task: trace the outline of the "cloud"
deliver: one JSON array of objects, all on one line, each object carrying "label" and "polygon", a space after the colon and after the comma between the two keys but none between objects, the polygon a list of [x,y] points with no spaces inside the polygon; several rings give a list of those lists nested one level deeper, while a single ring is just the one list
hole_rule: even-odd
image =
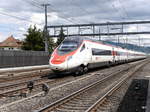
[{"label": "cloud", "polygon": [[2,33],[0,33],[0,42],[4,41],[6,39],[7,35],[5,35]]},{"label": "cloud", "polygon": [[34,22],[35,23],[39,24],[43,24],[44,22],[44,14],[42,13],[33,13],[30,18],[30,20]]},{"label": "cloud", "polygon": [[[32,25],[36,24],[38,28],[43,29],[45,20],[44,16],[44,8],[40,5],[44,3],[49,3],[48,10],[48,25],[56,25],[69,24],[90,23],[97,23],[111,21],[121,21],[148,20],[150,17],[150,4],[149,0],[1,0],[0,6],[0,19],[1,17],[0,26],[0,40],[3,40],[4,36],[8,37],[11,33],[12,34],[18,38],[24,39],[22,38],[24,38],[23,34],[25,34],[29,26]],[[1,12],[4,12],[10,15],[18,16],[19,17],[24,18],[24,20],[21,20],[13,18],[9,16],[5,16],[1,14]],[[128,27],[128,31],[136,31],[136,27],[135,25]],[[147,29],[150,26],[144,26],[139,28],[139,30]]]},{"label": "cloud", "polygon": [[25,31],[27,30],[23,27],[20,27],[19,30],[21,31]]},{"label": "cloud", "polygon": [[58,14],[55,12],[51,12],[53,13],[48,13],[48,17],[49,17],[48,21],[50,22],[54,22],[58,20]]}]

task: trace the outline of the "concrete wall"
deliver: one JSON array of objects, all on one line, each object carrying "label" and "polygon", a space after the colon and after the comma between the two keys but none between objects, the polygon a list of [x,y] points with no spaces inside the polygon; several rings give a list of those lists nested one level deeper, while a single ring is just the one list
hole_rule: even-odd
[{"label": "concrete wall", "polygon": [[47,65],[48,63],[49,57],[48,53],[47,53],[43,51],[10,51],[0,50],[0,68],[13,67],[26,66],[41,65]]}]

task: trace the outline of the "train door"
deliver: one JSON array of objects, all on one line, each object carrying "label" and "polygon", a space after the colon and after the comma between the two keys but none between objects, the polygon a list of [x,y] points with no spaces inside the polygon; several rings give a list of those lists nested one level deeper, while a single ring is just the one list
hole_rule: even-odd
[{"label": "train door", "polygon": [[88,59],[86,59],[88,63],[90,63],[92,59],[92,51],[90,46],[88,45],[86,45],[86,54],[87,52],[86,57]]},{"label": "train door", "polygon": [[115,62],[115,57],[116,53],[113,47],[112,50],[112,62]]},{"label": "train door", "polygon": [[86,65],[90,62],[91,58],[91,55],[90,48],[84,43],[81,48],[80,50],[81,58],[82,56],[81,60],[82,58],[81,62],[85,65]]}]

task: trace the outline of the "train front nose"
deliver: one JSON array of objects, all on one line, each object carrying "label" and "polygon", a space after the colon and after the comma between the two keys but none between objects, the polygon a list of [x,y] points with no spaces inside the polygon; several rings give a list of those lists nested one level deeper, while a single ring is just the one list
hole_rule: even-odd
[{"label": "train front nose", "polygon": [[55,71],[63,71],[67,70],[67,62],[64,60],[57,58],[58,59],[54,59],[50,60],[50,64],[49,62],[50,65],[50,68]]},{"label": "train front nose", "polygon": [[50,68],[55,71],[63,71],[67,70],[67,63],[64,63],[60,64],[56,64],[58,65],[54,64],[50,64]]}]

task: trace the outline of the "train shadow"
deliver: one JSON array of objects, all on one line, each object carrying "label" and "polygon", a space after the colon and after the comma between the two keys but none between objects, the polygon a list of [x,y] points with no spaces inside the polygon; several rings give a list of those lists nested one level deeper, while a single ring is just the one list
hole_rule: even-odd
[{"label": "train shadow", "polygon": [[[72,74],[75,74],[73,73],[50,73],[46,75],[41,77],[42,78],[55,79],[67,77],[72,76],[79,77]],[[109,68],[123,64],[126,64],[124,63],[116,63],[118,64],[106,65],[100,67],[89,69],[87,73],[95,72],[95,71],[107,69]],[[84,76],[86,74],[85,72]],[[80,75],[79,74],[79,76],[80,76]]]},{"label": "train shadow", "polygon": [[43,77],[50,79],[55,79],[60,78],[69,77],[70,75],[71,74],[61,73],[49,73],[51,74],[47,74],[47,75]]},{"label": "train shadow", "polygon": [[[47,74],[41,77],[42,78],[53,79],[57,79],[71,76],[75,77],[79,77],[75,75],[72,75],[75,73],[50,73],[48,74]],[[100,70],[107,69],[114,66],[114,65],[112,66],[102,66],[97,68],[89,69],[87,73],[94,72]],[[85,72],[84,76],[86,74]],[[116,66],[117,65],[115,65],[115,66]],[[80,76],[80,75],[79,74],[79,76]]]},{"label": "train shadow", "polygon": [[90,73],[91,72],[95,72],[95,71],[107,69],[118,65],[113,65],[107,66],[109,65],[105,65],[100,67],[90,69],[88,72]]}]

